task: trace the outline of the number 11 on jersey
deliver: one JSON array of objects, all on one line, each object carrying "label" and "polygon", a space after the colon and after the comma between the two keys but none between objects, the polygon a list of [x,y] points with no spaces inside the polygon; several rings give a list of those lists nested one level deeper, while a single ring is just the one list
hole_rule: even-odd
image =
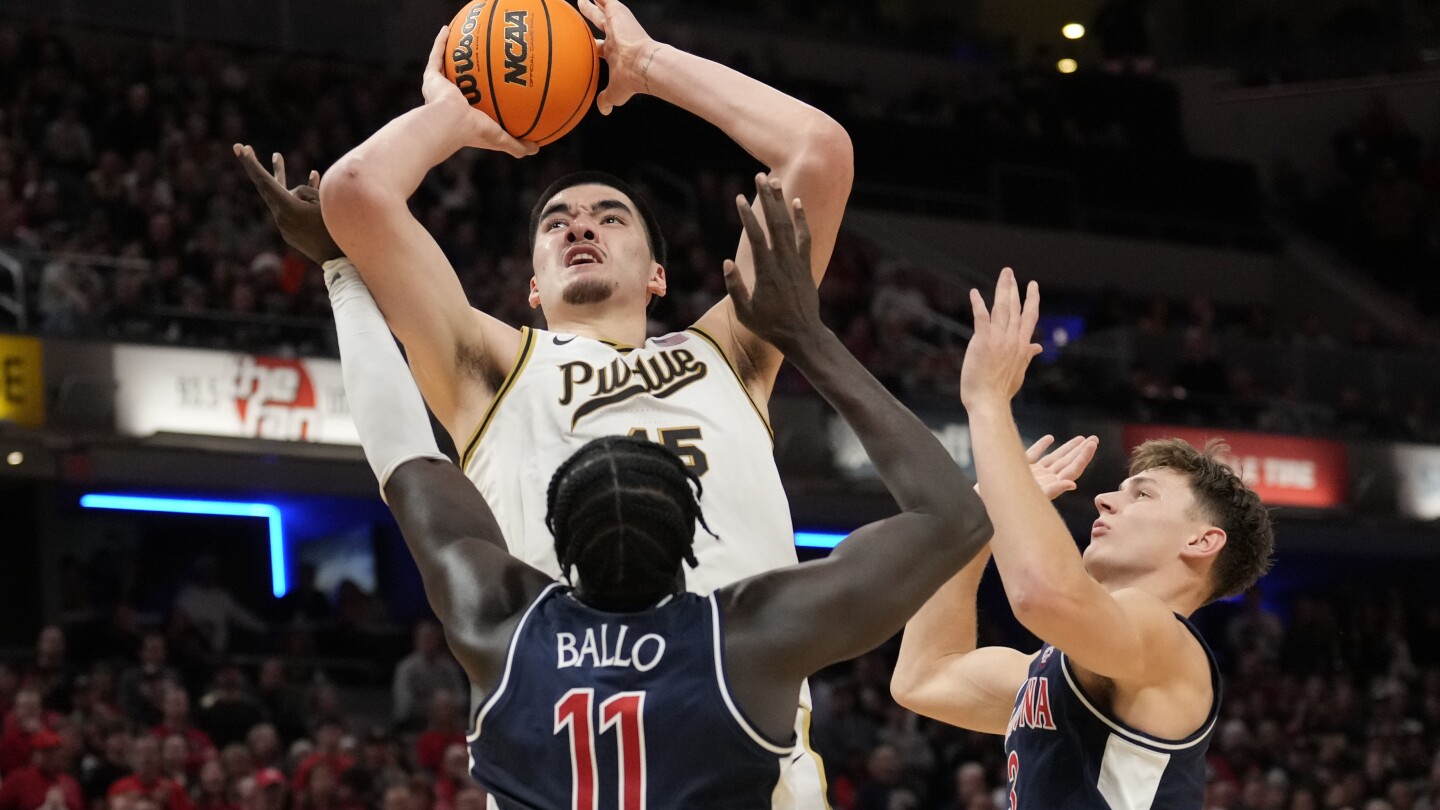
[{"label": "number 11 on jersey", "polygon": [[[647,804],[646,787],[646,757],[643,718],[645,692],[622,692],[607,698],[599,707],[599,733],[617,729],[618,761],[618,793],[620,810],[645,810]],[[595,747],[595,726],[593,713],[594,689],[578,688],[569,691],[555,705],[555,734],[568,732],[572,770],[572,810],[596,810],[598,806],[597,767]]]}]

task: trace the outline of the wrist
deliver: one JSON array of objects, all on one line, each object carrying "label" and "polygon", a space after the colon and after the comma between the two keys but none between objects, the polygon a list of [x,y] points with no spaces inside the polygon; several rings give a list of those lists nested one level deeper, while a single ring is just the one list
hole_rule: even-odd
[{"label": "wrist", "polygon": [[1002,395],[983,393],[961,398],[970,422],[987,421],[1011,417],[1011,408],[1009,398]]},{"label": "wrist", "polygon": [[838,343],[838,339],[832,331],[822,323],[817,322],[813,324],[791,324],[791,327],[765,338],[785,356],[795,360],[828,346],[832,343]]}]

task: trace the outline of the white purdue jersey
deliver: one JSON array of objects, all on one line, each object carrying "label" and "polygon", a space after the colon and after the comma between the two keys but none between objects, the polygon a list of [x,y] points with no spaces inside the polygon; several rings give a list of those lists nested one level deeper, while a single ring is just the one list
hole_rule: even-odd
[{"label": "white purdue jersey", "polygon": [[697,524],[695,552],[699,567],[684,570],[689,591],[704,594],[748,576],[797,563],[788,504],[774,460],[772,433],[733,367],[712,337],[695,328],[650,339],[638,348],[622,347],[589,338],[524,328],[521,353],[463,452],[462,468],[493,508],[511,553],[552,576],[559,574],[552,536],[544,523],[548,485],[558,466],[593,438],[614,435],[640,436],[670,447],[700,476],[704,489],[699,505],[717,539]]}]

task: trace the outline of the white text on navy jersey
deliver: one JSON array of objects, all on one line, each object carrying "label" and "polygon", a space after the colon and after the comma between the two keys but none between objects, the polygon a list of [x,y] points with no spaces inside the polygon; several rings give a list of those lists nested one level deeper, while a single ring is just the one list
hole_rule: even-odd
[{"label": "white text on navy jersey", "polygon": [[560,632],[556,633],[557,649],[557,668],[582,667],[628,667],[640,672],[646,672],[654,668],[663,656],[666,644],[664,638],[653,633],[642,635],[627,646],[628,625],[620,624],[618,631],[613,636],[607,623],[602,624],[598,632],[593,628],[587,628],[580,639],[574,633]]}]

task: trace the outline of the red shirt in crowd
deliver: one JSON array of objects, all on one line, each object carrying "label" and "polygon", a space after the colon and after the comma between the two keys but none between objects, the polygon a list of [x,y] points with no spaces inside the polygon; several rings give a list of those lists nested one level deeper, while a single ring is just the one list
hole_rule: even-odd
[{"label": "red shirt in crowd", "polygon": [[176,729],[162,723],[152,728],[151,734],[162,741],[173,735],[180,735],[185,739],[189,753],[186,760],[186,771],[193,776],[206,761],[215,755],[215,747],[207,734],[199,729],[192,726],[181,729]]},{"label": "red shirt in crowd", "polygon": [[85,810],[80,786],[74,778],[63,772],[48,774],[34,764],[12,771],[0,786],[0,810],[35,810],[44,803],[51,788],[59,786],[69,810]]},{"label": "red shirt in crowd", "polygon": [[354,764],[353,757],[341,754],[326,754],[322,752],[317,752],[309,755],[298,763],[293,779],[293,790],[297,793],[304,790],[307,784],[310,771],[317,765],[323,762],[327,764],[337,779]]},{"label": "red shirt in crowd", "polygon": [[31,764],[33,749],[33,737],[41,731],[53,731],[61,717],[57,713],[50,711],[44,712],[41,720],[43,728],[34,732],[27,731],[22,728],[13,711],[9,711],[4,717],[3,728],[0,732],[0,776],[4,776],[18,769]]},{"label": "red shirt in crowd", "polygon": [[433,772],[439,772],[443,763],[444,752],[451,745],[455,744],[466,745],[466,736],[462,733],[450,733],[434,731],[426,731],[419,735],[416,744],[416,760],[419,765]]},{"label": "red shirt in crowd", "polygon": [[158,802],[167,810],[193,810],[193,806],[183,787],[171,779],[161,776],[150,782],[144,782],[135,774],[118,780],[112,784],[107,794],[109,798],[132,793],[144,795]]}]

